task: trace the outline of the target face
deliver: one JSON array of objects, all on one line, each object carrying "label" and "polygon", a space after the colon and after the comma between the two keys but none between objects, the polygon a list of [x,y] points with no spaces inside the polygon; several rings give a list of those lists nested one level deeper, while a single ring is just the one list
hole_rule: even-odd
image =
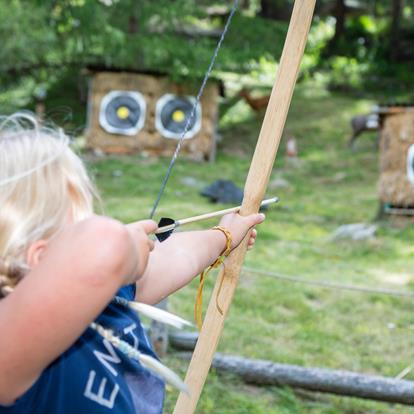
[{"label": "target face", "polygon": [[379,127],[379,118],[378,114],[370,114],[367,119],[367,123],[366,124],[367,128],[374,129],[380,128]]},{"label": "target face", "polygon": [[146,103],[142,95],[138,92],[124,91],[113,91],[105,95],[102,100],[99,117],[99,122],[103,129],[110,133],[126,135],[135,135],[144,126],[146,109]]},{"label": "target face", "polygon": [[189,139],[195,136],[200,131],[201,125],[201,107],[200,102],[197,106],[192,117],[191,114],[196,101],[194,97],[186,96],[179,96],[170,94],[166,94],[159,99],[156,105],[156,115],[155,119],[156,127],[159,133],[166,138],[173,139],[180,139],[188,123],[188,129],[185,135],[184,139]]},{"label": "target face", "polygon": [[410,182],[414,185],[414,144],[410,146],[407,153],[407,166],[406,164],[407,170],[407,177]]}]

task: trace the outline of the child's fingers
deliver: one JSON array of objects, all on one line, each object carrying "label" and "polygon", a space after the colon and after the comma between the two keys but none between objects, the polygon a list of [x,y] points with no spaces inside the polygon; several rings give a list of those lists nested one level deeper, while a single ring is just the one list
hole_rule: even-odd
[{"label": "child's fingers", "polygon": [[257,231],[258,230],[254,229],[251,231],[250,238],[251,239],[253,238],[255,240],[257,236]]},{"label": "child's fingers", "polygon": [[249,238],[248,245],[247,249],[250,250],[252,249],[255,243],[257,237],[257,233],[256,229],[253,229]]}]

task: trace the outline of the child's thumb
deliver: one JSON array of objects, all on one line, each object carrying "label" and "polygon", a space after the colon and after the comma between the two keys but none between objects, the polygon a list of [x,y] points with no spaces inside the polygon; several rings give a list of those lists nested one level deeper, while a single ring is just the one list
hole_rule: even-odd
[{"label": "child's thumb", "polygon": [[149,234],[155,231],[158,227],[157,223],[154,221],[149,219],[147,220],[143,220],[139,222],[143,229],[144,229],[145,233]]},{"label": "child's thumb", "polygon": [[257,214],[252,214],[246,217],[246,218],[249,228],[262,223],[265,219],[265,215],[262,213],[255,213]]}]

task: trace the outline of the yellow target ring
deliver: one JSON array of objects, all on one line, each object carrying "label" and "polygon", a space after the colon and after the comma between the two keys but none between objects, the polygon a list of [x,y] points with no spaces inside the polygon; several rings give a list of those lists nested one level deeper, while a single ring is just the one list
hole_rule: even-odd
[{"label": "yellow target ring", "polygon": [[128,118],[130,113],[129,109],[125,106],[121,106],[117,109],[116,113],[118,117],[118,118],[123,120]]},{"label": "yellow target ring", "polygon": [[185,119],[185,113],[181,110],[175,110],[172,115],[172,118],[174,122],[180,123],[184,121]]}]

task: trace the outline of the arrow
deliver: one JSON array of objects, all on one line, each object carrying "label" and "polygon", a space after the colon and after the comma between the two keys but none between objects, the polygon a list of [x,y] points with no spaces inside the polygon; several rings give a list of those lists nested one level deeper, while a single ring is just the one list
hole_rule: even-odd
[{"label": "arrow", "polygon": [[[159,225],[160,226],[154,233],[159,241],[161,242],[167,239],[177,227],[196,222],[216,217],[222,216],[226,214],[235,213],[239,212],[241,208],[241,204],[240,206],[230,208],[208,213],[179,220],[174,220],[170,218],[161,218]],[[264,207],[270,205],[279,201],[279,197],[274,197],[262,201],[259,207]]]}]

